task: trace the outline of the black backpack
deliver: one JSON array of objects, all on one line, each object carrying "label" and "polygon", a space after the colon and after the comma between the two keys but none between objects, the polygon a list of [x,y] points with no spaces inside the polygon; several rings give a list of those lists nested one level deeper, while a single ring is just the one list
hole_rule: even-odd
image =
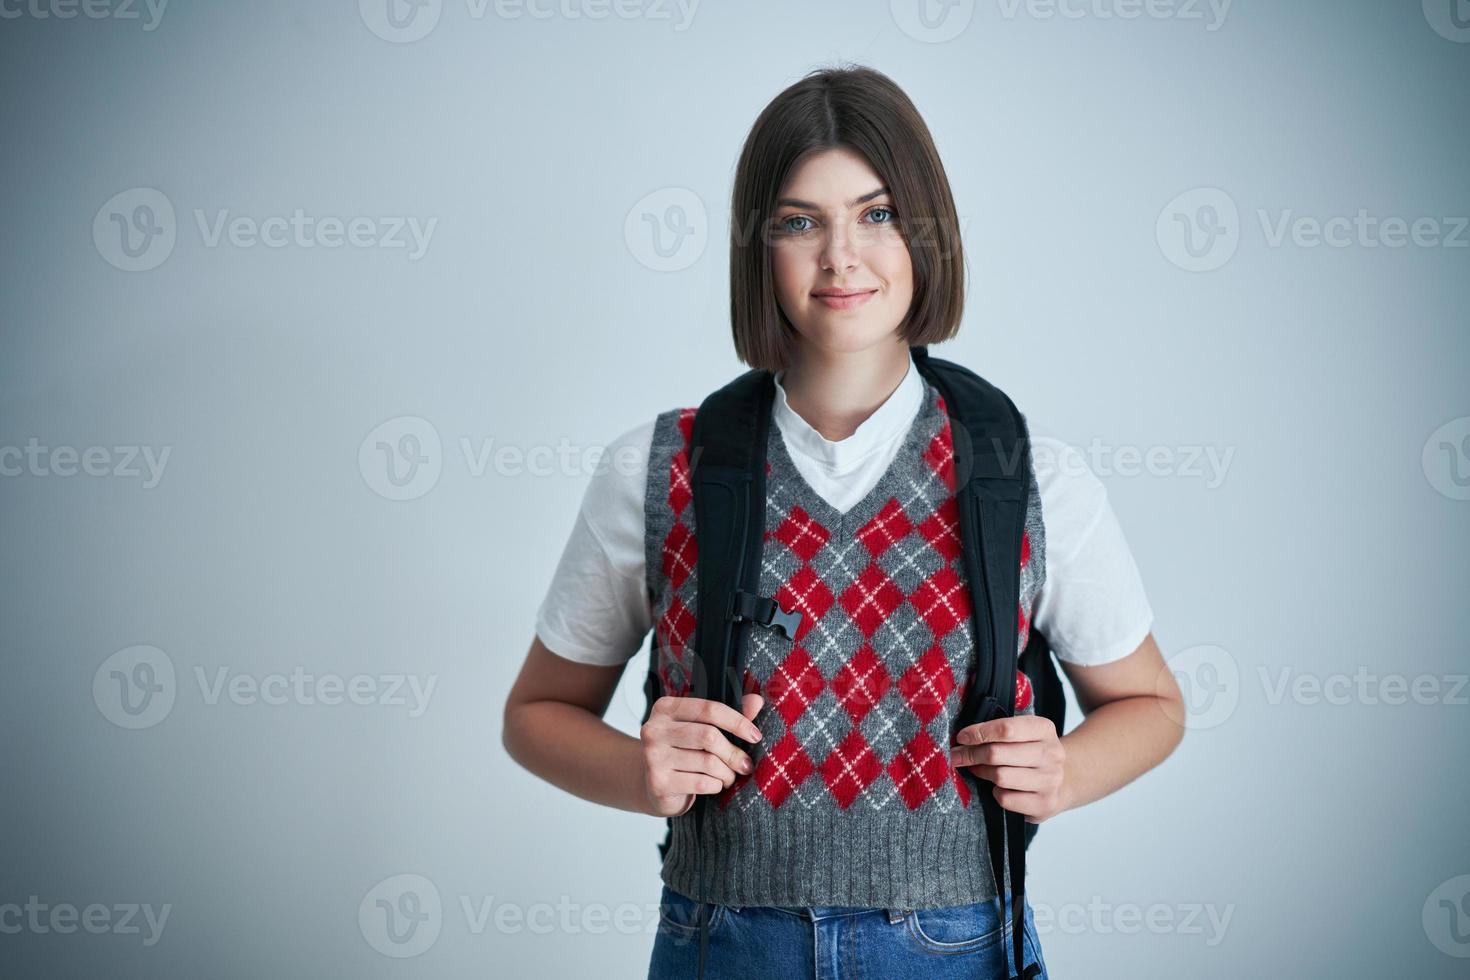
[{"label": "black backpack", "polygon": [[[930,356],[925,345],[911,348],[914,364],[943,397],[951,424],[963,556],[972,602],[972,624],[977,643],[976,668],[958,714],[961,726],[1013,715],[1017,668],[1031,680],[1035,711],[1062,732],[1067,701],[1045,637],[1032,624],[1026,647],[1017,663],[1020,551],[1031,481],[1030,442],[1025,419],[1006,394],[966,367]],[[800,611],[782,611],[773,598],[757,595],[764,535],[765,455],[775,391],[773,372],[753,368],[704,398],[695,417],[689,450],[697,551],[697,604],[690,696],[711,698],[740,709],[740,668],[750,627],[775,628],[794,638]],[[1012,915],[1016,977],[1030,978],[1040,971],[1036,964],[1023,968],[1024,853],[1039,827],[1020,814],[1004,810],[993,796],[990,782],[966,771],[977,787],[985,818],[993,875],[999,884],[1008,859],[1013,890]],[[657,628],[650,633],[644,723],[661,693]],[[697,840],[710,794],[700,794],[689,814],[695,818]],[[673,818],[668,818],[665,839],[658,847],[661,862],[670,845]],[[701,977],[707,941],[706,930],[701,928]],[[698,858],[702,900],[704,878],[702,852]],[[724,732],[747,752],[752,744]]]}]

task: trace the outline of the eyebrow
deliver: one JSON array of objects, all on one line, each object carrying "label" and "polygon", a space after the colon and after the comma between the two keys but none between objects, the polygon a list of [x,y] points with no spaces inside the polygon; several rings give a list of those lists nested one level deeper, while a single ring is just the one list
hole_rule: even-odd
[{"label": "eyebrow", "polygon": [[[777,200],[777,206],[788,206],[818,211],[823,210],[820,206],[811,202],[787,198]],[[851,201],[847,202],[845,206],[849,208],[889,193],[889,188],[884,186],[861,196]]]}]

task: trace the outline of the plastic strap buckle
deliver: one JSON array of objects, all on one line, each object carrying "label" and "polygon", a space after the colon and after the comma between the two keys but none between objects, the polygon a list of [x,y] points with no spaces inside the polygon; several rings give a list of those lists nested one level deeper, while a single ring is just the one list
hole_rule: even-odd
[{"label": "plastic strap buckle", "polygon": [[727,617],[731,621],[749,620],[761,625],[778,629],[788,638],[794,639],[802,614],[798,611],[783,610],[773,598],[759,596],[737,589],[732,595]]}]

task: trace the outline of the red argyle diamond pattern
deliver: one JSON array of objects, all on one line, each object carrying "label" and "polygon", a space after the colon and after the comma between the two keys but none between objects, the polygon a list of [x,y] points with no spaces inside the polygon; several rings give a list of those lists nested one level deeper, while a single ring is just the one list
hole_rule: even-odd
[{"label": "red argyle diamond pattern", "polygon": [[[761,693],[773,714],[753,752],[757,768],[718,795],[720,807],[748,799],[770,806],[831,804],[841,809],[898,800],[911,811],[935,800],[970,807],[971,787],[950,761],[948,743],[935,738],[950,730],[964,690],[956,669],[974,670],[972,659],[959,663],[954,650],[972,649],[970,600],[961,553],[952,434],[941,396],[926,387],[929,408],[913,424],[926,426],[924,440],[907,443],[892,465],[906,468],[894,491],[861,525],[838,534],[839,523],[818,517],[833,510],[809,502],[812,491],[792,473],[786,456],[779,471],[767,459],[767,498],[764,567],[782,569],[771,592],[782,607],[802,612],[796,638],[761,641],[778,654],[755,671],[746,663],[741,676],[742,691]],[[660,418],[676,435],[663,477],[663,539],[657,553],[658,579],[650,583],[662,660],[660,672],[671,694],[686,690],[693,643],[697,560],[688,456],[695,408],[682,408]],[[1018,615],[1022,649],[1028,636],[1030,606],[1040,582],[1033,568],[1032,589],[1024,588]],[[1018,671],[1016,708],[1029,711],[1034,698],[1030,682]],[[1022,535],[1023,584],[1032,553],[1030,535]],[[840,583],[824,581],[820,568],[840,577]]]}]

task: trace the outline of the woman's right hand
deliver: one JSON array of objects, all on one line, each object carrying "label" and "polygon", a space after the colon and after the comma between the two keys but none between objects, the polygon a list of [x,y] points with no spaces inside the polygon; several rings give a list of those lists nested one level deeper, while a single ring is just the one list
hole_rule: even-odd
[{"label": "woman's right hand", "polygon": [[741,711],[711,699],[665,695],[655,701],[649,717],[640,730],[644,764],[644,789],[653,815],[667,817],[683,815],[692,807],[698,795],[719,793],[736,781],[737,773],[747,775],[753,771],[753,762],[747,753],[733,743],[722,733],[726,730],[748,742],[760,741],[761,731],[752,723],[765,701],[759,694],[744,694]]}]

